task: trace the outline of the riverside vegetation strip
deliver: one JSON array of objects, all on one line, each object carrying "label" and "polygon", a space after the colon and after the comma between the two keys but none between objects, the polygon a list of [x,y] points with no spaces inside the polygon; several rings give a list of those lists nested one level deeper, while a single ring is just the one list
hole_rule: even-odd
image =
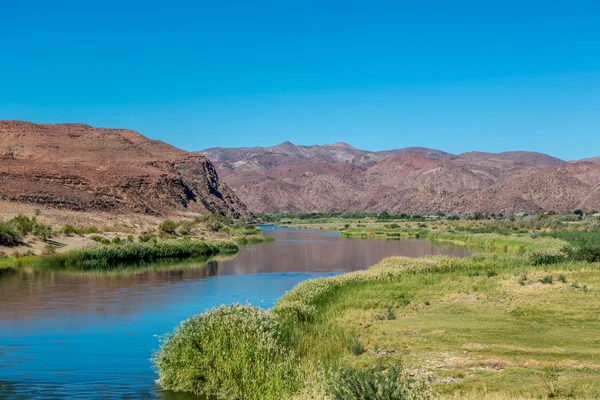
[{"label": "riverside vegetation strip", "polygon": [[[38,221],[37,215],[31,218],[24,215],[20,215],[8,221],[0,224],[0,245],[7,249],[18,246],[28,248],[26,253],[13,252],[11,257],[4,253],[0,261],[0,269],[15,269],[27,266],[43,268],[96,269],[106,270],[126,267],[138,263],[144,264],[160,260],[177,260],[189,258],[202,258],[237,253],[239,245],[272,241],[271,237],[263,237],[260,230],[251,224],[216,215],[200,216],[192,220],[164,220],[153,230],[134,234],[128,233],[126,238],[116,235],[106,236],[101,229],[94,226],[80,227],[66,225],[57,229]],[[59,238],[78,236],[91,244],[57,253],[57,247],[50,243],[56,243]],[[29,242],[38,240],[46,244],[41,254],[35,254]]]},{"label": "riverside vegetation strip", "polygon": [[3,264],[15,267],[26,266],[26,265],[43,268],[67,268],[90,269],[103,268],[101,269],[118,268],[132,263],[149,262],[165,259],[177,259],[207,257],[219,254],[231,254],[239,251],[236,243],[232,241],[224,241],[209,243],[201,239],[183,239],[158,241],[154,243],[139,243],[129,242],[114,244],[98,245],[76,249],[60,254],[54,254],[13,259],[9,259]]},{"label": "riverside vegetation strip", "polygon": [[[206,313],[219,322],[203,326],[204,315],[183,323],[166,341],[155,357],[161,383],[165,388],[212,395],[218,398],[260,399],[294,398],[299,399],[479,399],[600,398],[600,307],[599,220],[595,217],[537,215],[503,220],[457,220],[442,218],[434,220],[341,220],[315,225],[325,229],[335,229],[361,236],[372,232],[399,233],[401,237],[423,237],[467,245],[474,253],[471,258],[427,257],[419,259],[389,258],[367,270],[303,282],[282,297],[271,311],[261,311],[260,318],[270,322],[260,324],[248,306],[226,307]],[[239,327],[257,324],[265,336],[255,337]],[[201,371],[217,362],[223,373],[206,375]],[[253,369],[259,359],[271,367],[263,371]],[[228,347],[222,344],[222,336],[228,337]],[[249,381],[263,383],[250,388]],[[238,314],[235,324],[229,313]]]}]

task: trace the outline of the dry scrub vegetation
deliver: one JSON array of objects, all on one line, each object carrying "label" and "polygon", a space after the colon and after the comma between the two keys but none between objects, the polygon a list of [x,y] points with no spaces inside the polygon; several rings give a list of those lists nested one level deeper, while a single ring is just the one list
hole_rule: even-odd
[{"label": "dry scrub vegetation", "polygon": [[117,226],[75,225],[69,224],[59,225],[42,222],[45,218],[37,212],[32,216],[19,214],[4,222],[0,222],[0,268],[19,268],[25,266],[60,268],[107,269],[121,267],[125,264],[171,259],[178,259],[196,257],[209,257],[218,254],[229,254],[237,252],[239,245],[268,241],[273,238],[262,236],[261,230],[243,220],[234,220],[227,217],[215,215],[204,215],[178,220],[147,220],[141,225],[126,220]]}]

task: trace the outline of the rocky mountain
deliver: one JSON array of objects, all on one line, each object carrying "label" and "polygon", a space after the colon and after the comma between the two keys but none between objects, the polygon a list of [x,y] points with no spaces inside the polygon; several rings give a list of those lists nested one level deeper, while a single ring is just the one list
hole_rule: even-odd
[{"label": "rocky mountain", "polygon": [[368,155],[367,151],[358,150],[345,143],[337,143],[332,145],[316,146],[297,146],[289,142],[285,142],[278,145],[265,148],[259,147],[230,149],[226,148],[212,148],[200,152],[209,158],[219,170],[228,172],[251,171],[260,171],[284,165],[318,162],[337,163],[355,163],[364,164],[359,161],[361,156]]},{"label": "rocky mountain", "polygon": [[39,124],[17,121],[0,121],[0,200],[71,210],[128,212],[167,215],[190,212],[197,213],[215,213],[236,217],[248,214],[247,208],[227,185],[221,182],[213,165],[205,156],[183,151],[159,141],[150,140],[138,133],[130,130],[93,128],[83,124]]},{"label": "rocky mountain", "polygon": [[588,158],[581,161],[587,161],[591,162],[600,163],[600,157],[594,157],[592,158]]},{"label": "rocky mountain", "polygon": [[220,174],[252,211],[271,212],[386,211],[396,213],[430,213],[441,212],[466,214],[475,212],[500,213],[555,211],[570,211],[577,208],[588,210],[600,209],[600,164],[596,160],[568,162],[540,153],[519,151],[499,153],[470,152],[456,155],[437,150],[418,147],[376,152],[360,150],[344,143],[320,146],[299,146],[286,142],[276,146],[233,149],[215,148],[201,152],[214,162]]}]

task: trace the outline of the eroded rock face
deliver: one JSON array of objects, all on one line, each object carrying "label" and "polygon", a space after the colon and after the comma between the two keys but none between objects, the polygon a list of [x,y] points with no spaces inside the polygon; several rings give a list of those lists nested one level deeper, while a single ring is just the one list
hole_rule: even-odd
[{"label": "eroded rock face", "polygon": [[516,151],[495,154],[491,153],[473,152],[456,155],[426,148],[410,148],[378,152],[359,150],[345,144],[318,146],[296,146],[288,142],[269,148],[211,149],[201,152],[215,162],[220,173],[253,212],[279,212],[386,211],[396,213],[434,213],[438,212],[466,214],[476,212],[508,214],[522,212],[557,211],[567,212],[578,208],[588,211],[600,208],[600,163],[592,161],[566,162],[541,153]]},{"label": "eroded rock face", "polygon": [[95,128],[82,124],[36,124],[18,121],[0,121],[0,198],[5,200],[78,211],[104,211],[146,213],[166,216],[188,212],[197,213],[214,213],[235,217],[247,215],[249,211],[228,186],[220,181],[213,165],[204,156],[183,151],[159,141],[151,140],[136,132],[128,130]]}]

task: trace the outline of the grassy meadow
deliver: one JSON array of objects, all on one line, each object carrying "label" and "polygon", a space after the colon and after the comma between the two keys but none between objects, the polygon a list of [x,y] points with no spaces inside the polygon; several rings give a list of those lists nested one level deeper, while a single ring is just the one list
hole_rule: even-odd
[{"label": "grassy meadow", "polygon": [[[281,386],[281,373],[269,390],[242,391],[233,397],[225,397],[222,389],[237,385],[241,378],[227,378],[207,389],[199,383],[192,392],[224,398],[255,399],[270,398],[321,399],[533,399],[567,398],[600,399],[600,290],[600,239],[597,217],[540,215],[509,219],[405,219],[379,221],[372,218],[322,220],[311,218],[284,225],[339,230],[346,237],[397,238],[414,237],[466,246],[474,253],[470,258],[430,257],[415,259],[397,257],[386,259],[367,270],[303,282],[286,294],[269,313],[277,322],[277,330],[287,339],[280,346],[294,361],[294,370],[285,369],[288,384]],[[184,352],[191,357],[178,365],[158,364],[160,382],[167,388],[174,388],[164,376],[189,377],[190,371],[203,370],[209,362],[196,350],[199,337],[178,331],[166,340],[188,341]],[[248,354],[235,360],[237,372],[252,369],[254,364]],[[166,356],[170,346],[164,346],[158,356]],[[229,330],[224,332],[235,337],[240,333]]]},{"label": "grassy meadow", "polygon": [[[376,363],[383,359],[403,364],[409,372],[429,381],[440,398],[480,398],[484,392],[501,398],[544,398],[555,397],[598,398],[600,394],[600,345],[597,334],[600,328],[600,297],[596,289],[600,283],[599,265],[583,267],[578,263],[536,267],[507,258],[478,256],[475,261],[431,257],[419,260],[398,258],[390,258],[366,271],[301,284],[281,300],[273,311],[295,326],[297,351],[309,364],[328,363],[345,363],[364,366]],[[553,379],[547,378],[549,368],[552,372]]]}]

